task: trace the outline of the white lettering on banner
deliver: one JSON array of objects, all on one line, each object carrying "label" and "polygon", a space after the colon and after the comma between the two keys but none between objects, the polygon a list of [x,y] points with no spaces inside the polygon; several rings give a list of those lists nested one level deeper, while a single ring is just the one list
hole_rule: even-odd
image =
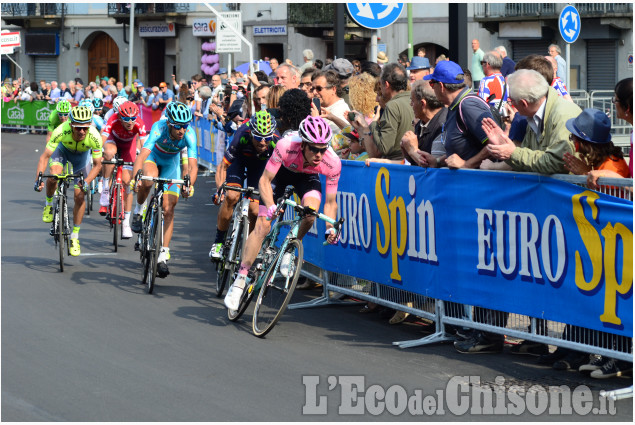
[{"label": "white lettering on banner", "polygon": [[[478,259],[477,270],[494,271],[498,268],[503,275],[511,276],[517,273],[524,276],[542,280],[541,264],[547,278],[552,283],[558,282],[563,275],[565,266],[566,245],[562,223],[555,215],[550,215],[545,219],[541,230],[538,219],[531,213],[510,212],[486,209],[476,209],[478,234]],[[537,246],[539,242],[543,258],[539,258]],[[556,257],[555,272],[552,267],[554,255]],[[493,247],[493,233],[495,233],[495,247]],[[518,229],[517,221],[520,221],[520,233]],[[555,250],[551,246],[555,238]]]},{"label": "white lettering on banner", "polygon": [[41,121],[48,121],[50,114],[50,109],[46,107],[45,107],[36,111],[36,120]]},{"label": "white lettering on banner", "polygon": [[9,119],[16,120],[23,120],[25,117],[25,113],[23,109],[17,106],[14,107],[7,110],[7,116]]},{"label": "white lettering on banner", "polygon": [[341,232],[341,243],[357,248],[362,247],[366,249],[370,246],[372,225],[370,207],[368,198],[366,194],[362,194],[358,202],[355,193],[345,192],[338,192],[338,198],[337,202],[338,206],[338,217],[344,217],[346,221],[342,227]]},{"label": "white lettering on banner", "polygon": [[253,26],[253,32],[254,36],[278,35],[287,35],[287,29],[286,25],[282,25],[278,26]]}]

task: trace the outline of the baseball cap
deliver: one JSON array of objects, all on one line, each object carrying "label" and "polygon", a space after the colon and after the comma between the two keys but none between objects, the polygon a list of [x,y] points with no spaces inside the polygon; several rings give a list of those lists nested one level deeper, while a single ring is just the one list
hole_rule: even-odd
[{"label": "baseball cap", "polygon": [[144,87],[143,83],[141,81],[137,80],[134,80],[138,83],[138,87]]},{"label": "baseball cap", "polygon": [[336,72],[339,76],[343,78],[347,78],[351,76],[354,71],[354,68],[351,62],[344,58],[337,58],[329,65],[324,68],[325,71],[332,70]]},{"label": "baseball cap", "polygon": [[429,75],[423,77],[424,80],[433,80],[441,82],[445,84],[459,84],[464,82],[463,78],[457,80],[457,76],[464,73],[461,67],[456,63],[452,61],[440,61],[436,66],[433,73]]},{"label": "baseball cap", "polygon": [[165,82],[161,82],[159,85],[159,87],[167,87],[167,84]]},{"label": "baseball cap", "polygon": [[101,80],[108,81],[109,79],[109,77],[105,76],[101,78]]},{"label": "baseball cap", "polygon": [[228,118],[231,119],[242,113],[242,108],[244,101],[244,99],[236,99],[232,104],[228,111]]},{"label": "baseball cap", "polygon": [[430,67],[429,59],[425,57],[422,57],[416,56],[412,58],[410,66],[405,69],[410,70],[429,69]]}]

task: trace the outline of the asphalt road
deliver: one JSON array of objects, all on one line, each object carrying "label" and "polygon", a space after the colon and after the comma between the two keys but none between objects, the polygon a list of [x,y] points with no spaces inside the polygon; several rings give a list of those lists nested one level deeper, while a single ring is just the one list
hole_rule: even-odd
[{"label": "asphalt road", "polygon": [[[391,326],[376,314],[358,314],[359,304],[287,311],[278,326],[264,340],[251,335],[250,311],[236,324],[228,322],[222,301],[214,296],[215,274],[207,256],[216,223],[216,208],[208,205],[214,188],[212,177],[199,176],[194,199],[178,203],[169,277],[158,280],[153,296],[146,294],[140,283],[142,268],[132,240],[125,241],[117,254],[113,253],[110,230],[104,219],[96,214],[85,218],[80,234],[82,256],[68,259],[64,273],[59,273],[57,252],[48,233],[49,225],[41,222],[44,195],[32,190],[37,160],[44,146],[44,136],[1,133],[1,215],[2,421],[370,421],[521,420],[632,421],[632,400],[617,401],[612,415],[557,415],[546,412],[539,416],[521,408],[520,416],[481,415],[473,409],[461,416],[461,408],[452,405],[454,384],[467,376],[478,376],[484,384],[503,376],[505,386],[567,386],[572,391],[581,384],[590,387],[597,407],[598,391],[632,385],[632,378],[593,380],[575,372],[558,372],[536,365],[534,358],[517,357],[507,353],[495,355],[461,355],[446,343],[403,350],[390,345],[392,341],[422,338],[421,327],[413,323]],[[416,415],[418,408],[407,409],[399,388],[409,395],[435,396],[441,390],[442,411],[430,417]],[[359,399],[351,401],[346,385],[365,380]],[[295,291],[294,302],[319,296],[317,291]],[[472,409],[479,406],[463,393]],[[385,405],[381,391],[387,391],[389,401]],[[548,395],[567,393],[563,388]],[[303,413],[303,406],[315,414]]]}]

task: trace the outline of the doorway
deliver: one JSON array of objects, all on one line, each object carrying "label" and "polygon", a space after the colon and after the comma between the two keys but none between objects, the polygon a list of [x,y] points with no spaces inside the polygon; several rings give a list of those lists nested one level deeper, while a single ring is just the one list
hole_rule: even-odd
[{"label": "doorway", "polygon": [[166,47],[164,38],[147,38],[146,43],[147,71],[148,81],[147,83],[148,87],[157,86],[164,80],[165,54]]},{"label": "doorway", "polygon": [[107,33],[100,32],[93,40],[88,49],[88,81],[95,81],[96,77],[113,77],[119,80],[119,49],[115,41]]},{"label": "doorway", "polygon": [[259,59],[264,59],[265,57],[272,58],[276,58],[280,64],[281,63],[284,62],[285,58],[283,47],[283,44],[279,43],[265,43],[259,44],[260,52]]}]

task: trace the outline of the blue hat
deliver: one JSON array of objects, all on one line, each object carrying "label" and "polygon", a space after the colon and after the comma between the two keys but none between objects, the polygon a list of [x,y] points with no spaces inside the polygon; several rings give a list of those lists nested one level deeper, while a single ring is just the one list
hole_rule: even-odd
[{"label": "blue hat", "polygon": [[432,68],[430,66],[429,59],[425,57],[422,57],[416,56],[412,58],[410,66],[405,69],[409,70],[413,70],[426,69]]},{"label": "blue hat", "polygon": [[219,68],[218,73],[219,74],[226,74],[227,72],[227,68]]},{"label": "blue hat", "polygon": [[142,82],[138,79],[134,79],[133,82],[135,82],[139,84]]},{"label": "blue hat", "polygon": [[571,133],[580,139],[593,143],[603,144],[611,142],[611,123],[609,118],[606,114],[599,110],[590,108],[585,108],[577,117],[567,120],[566,127]]},{"label": "blue hat", "polygon": [[457,80],[457,76],[464,73],[462,69],[459,65],[454,62],[450,61],[440,61],[436,66],[433,73],[429,75],[423,77],[424,80],[433,80],[441,82],[445,84],[459,84],[464,82],[463,78]]}]

